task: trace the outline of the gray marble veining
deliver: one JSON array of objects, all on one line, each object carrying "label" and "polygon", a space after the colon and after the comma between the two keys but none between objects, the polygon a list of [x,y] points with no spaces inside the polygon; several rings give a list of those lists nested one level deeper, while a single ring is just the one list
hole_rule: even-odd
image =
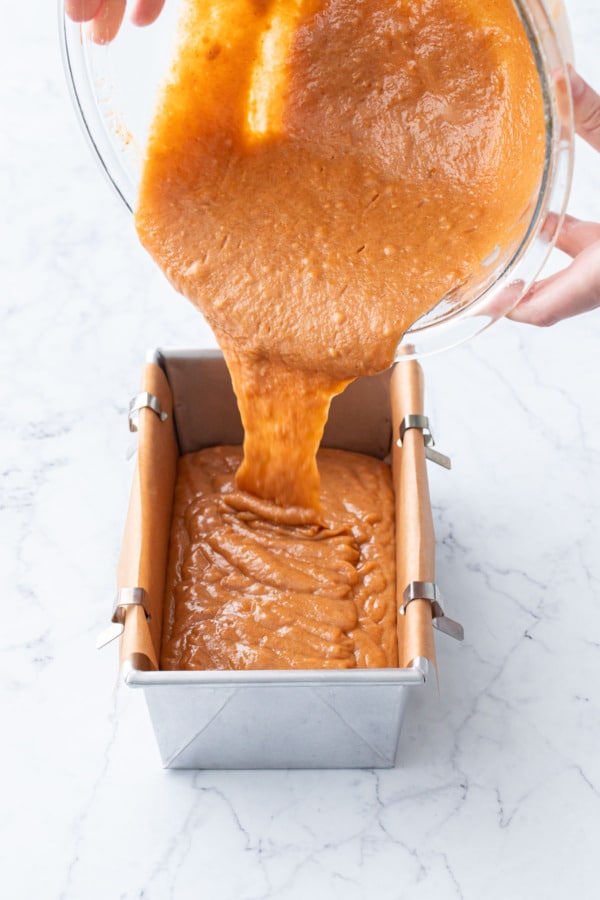
[{"label": "gray marble veining", "polygon": [[[116,689],[115,653],[94,653],[94,637],[107,618],[131,472],[125,407],[136,386],[147,346],[215,344],[205,324],[171,291],[137,244],[130,220],[103,180],[82,140],[64,84],[52,3],[23,0],[3,7],[0,163],[2,206],[0,262],[3,284],[0,426],[0,563],[6,624],[0,636],[2,718],[0,847],[2,894],[10,900],[140,900],[303,900],[313,898],[420,900],[524,900],[598,897],[596,865],[600,815],[600,402],[600,315],[595,313],[542,332],[503,322],[471,344],[425,362],[429,409],[439,446],[453,457],[453,472],[430,471],[439,549],[439,577],[450,613],[465,624],[465,645],[439,640],[440,687],[430,685],[410,708],[401,745],[401,767],[388,771],[163,773],[140,694]],[[570,0],[578,64],[583,74],[600,86],[600,13],[596,1]],[[600,167],[597,155],[579,145],[571,211],[586,218],[600,217]]]}]

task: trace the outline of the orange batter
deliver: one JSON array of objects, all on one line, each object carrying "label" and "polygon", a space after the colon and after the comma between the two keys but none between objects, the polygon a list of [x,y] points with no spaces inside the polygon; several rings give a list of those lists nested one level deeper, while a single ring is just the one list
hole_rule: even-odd
[{"label": "orange batter", "polygon": [[539,186],[544,156],[544,108],[533,57],[512,0],[185,0],[177,57],[161,96],[148,145],[136,217],[140,238],[176,287],[200,307],[218,337],[231,371],[245,429],[244,460],[237,477],[238,486],[279,503],[319,508],[319,480],[315,457],[331,397],[355,376],[387,368],[405,329],[449,292],[457,289],[498,246],[516,246],[523,236]]},{"label": "orange batter", "polygon": [[488,273],[482,264],[499,248],[514,250],[525,235],[543,170],[545,129],[543,102],[534,59],[511,0],[185,0],[176,59],[162,92],[150,136],[136,214],[139,237],[178,290],[197,305],[213,328],[230,368],[245,431],[244,452],[212,450],[181,459],[174,517],[162,662],[165,668],[241,668],[381,666],[396,664],[392,505],[388,470],[379,462],[329,453],[315,459],[331,398],[355,377],[388,368],[405,330],[446,295]]},{"label": "orange batter", "polygon": [[320,523],[307,510],[282,510],[235,488],[234,476],[241,459],[241,448],[219,447],[180,457],[171,538],[161,664],[162,669],[246,669],[382,667],[397,665],[395,583],[394,502],[389,467],[378,460],[358,454],[329,450],[319,452],[322,486]]}]

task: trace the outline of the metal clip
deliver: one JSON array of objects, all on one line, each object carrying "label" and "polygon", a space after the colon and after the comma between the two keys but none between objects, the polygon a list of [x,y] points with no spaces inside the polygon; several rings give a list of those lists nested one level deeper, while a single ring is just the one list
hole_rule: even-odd
[{"label": "metal clip", "polygon": [[149,408],[159,417],[161,421],[165,421],[168,417],[167,413],[163,411],[158,398],[149,392],[142,392],[134,397],[130,402],[128,414],[129,430],[133,432],[137,431],[137,425],[134,419],[134,414],[144,408]]},{"label": "metal clip", "polygon": [[451,469],[451,461],[449,457],[434,449],[435,442],[429,424],[429,420],[427,416],[415,414],[409,414],[403,418],[399,428],[399,437],[398,446],[402,446],[405,432],[410,429],[417,429],[422,431],[424,442],[426,458],[447,469]]},{"label": "metal clip", "polygon": [[403,594],[403,601],[399,611],[399,615],[405,615],[408,605],[414,600],[428,600],[431,605],[433,627],[459,641],[464,640],[464,630],[462,625],[446,616],[440,603],[441,595],[435,583],[415,581],[409,583]]},{"label": "metal clip", "polygon": [[146,593],[144,588],[134,587],[132,588],[123,588],[118,591],[117,597],[111,620],[111,625],[100,634],[96,643],[96,648],[100,649],[117,638],[120,637],[124,630],[125,620],[125,611],[127,607],[138,605],[142,607],[148,621],[150,617],[145,608]]}]

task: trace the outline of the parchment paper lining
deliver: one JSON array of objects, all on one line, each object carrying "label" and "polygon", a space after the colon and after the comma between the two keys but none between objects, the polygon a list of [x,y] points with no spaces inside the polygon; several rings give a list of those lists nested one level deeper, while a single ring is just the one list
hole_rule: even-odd
[{"label": "parchment paper lining", "polygon": [[[156,395],[168,417],[164,422],[150,409],[140,410],[138,424],[138,454],[118,569],[117,587],[142,587],[146,592],[148,621],[140,607],[131,607],[126,610],[125,628],[120,643],[120,665],[127,661],[137,668],[158,669],[169,538],[178,451],[173,418],[173,399],[164,371],[154,363],[147,363],[144,369],[141,390]],[[417,430],[406,431],[402,447],[397,446],[400,422],[407,414],[423,414],[423,372],[415,360],[404,360],[394,366],[390,383],[390,398],[393,426],[391,456],[396,503],[396,567],[397,605],[401,603],[404,590],[410,581],[435,581],[435,541],[422,433]],[[408,667],[417,657],[423,657],[436,666],[431,607],[428,601],[415,600],[408,607],[404,616],[398,616],[399,667]]]}]

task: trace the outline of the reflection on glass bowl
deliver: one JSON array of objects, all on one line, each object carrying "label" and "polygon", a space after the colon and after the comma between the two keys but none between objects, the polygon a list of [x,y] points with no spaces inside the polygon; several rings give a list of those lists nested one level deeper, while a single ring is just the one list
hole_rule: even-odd
[{"label": "reflection on glass bowl", "polygon": [[[557,75],[564,74],[572,51],[563,0],[552,0],[549,8],[543,0],[514,0],[534,54],[546,111],[546,138],[544,170],[539,191],[525,215],[523,239],[516,245],[499,246],[466,281],[442,298],[438,304],[411,326],[401,343],[402,354],[418,356],[448,348],[474,336],[513,308],[540,272],[556,240],[568,200],[573,158],[573,131],[571,102],[568,91],[557,89]],[[169,68],[178,20],[178,3],[167,3],[158,21],[148,28],[138,29],[126,21],[113,44],[97,46],[86,37],[86,26],[73,23],[64,14],[64,0],[59,1],[59,17],[64,60],[72,96],[86,135],[109,180],[130,210],[134,210],[145,145],[153,115],[157,89]]]}]

